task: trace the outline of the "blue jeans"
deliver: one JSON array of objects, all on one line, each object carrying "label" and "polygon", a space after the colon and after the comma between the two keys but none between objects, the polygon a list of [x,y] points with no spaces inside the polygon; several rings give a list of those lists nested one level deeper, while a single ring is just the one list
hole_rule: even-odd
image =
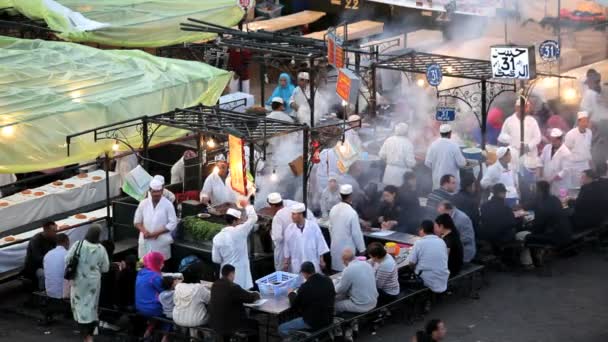
[{"label": "blue jeans", "polygon": [[293,331],[302,330],[307,330],[312,328],[306,323],[305,322],[302,317],[301,317],[291,320],[279,325],[278,330],[281,337],[286,337],[290,335]]}]

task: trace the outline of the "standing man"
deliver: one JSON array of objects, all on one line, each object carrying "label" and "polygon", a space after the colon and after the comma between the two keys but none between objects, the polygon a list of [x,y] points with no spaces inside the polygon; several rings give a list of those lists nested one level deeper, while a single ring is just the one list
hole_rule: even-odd
[{"label": "standing man", "polygon": [[[295,111],[297,121],[302,124],[306,124],[311,127],[310,115],[311,117],[311,108],[310,103],[311,99],[310,88],[310,76],[308,72],[300,72],[298,75],[298,85],[295,89],[291,97],[289,102],[289,106]],[[315,122],[319,119],[315,118]]]},{"label": "standing man", "polygon": [[378,155],[386,164],[383,180],[383,185],[391,185],[399,187],[403,184],[404,173],[411,171],[416,164],[413,145],[407,136],[408,130],[408,125],[405,123],[398,123],[395,129],[395,135],[392,136],[385,140]]},{"label": "standing man", "polygon": [[[538,167],[538,146],[542,140],[542,135],[538,123],[531,114],[531,104],[528,100],[525,105],[524,132],[524,146],[523,157],[520,150],[521,144],[521,127],[520,98],[518,97],[515,103],[515,110],[514,114],[508,117],[505,121],[498,139],[500,143],[507,144],[511,152],[512,162],[516,170],[522,170],[522,166],[528,169],[532,169]],[[524,160],[519,160],[521,155]]]},{"label": "standing man", "polygon": [[331,243],[332,270],[340,272],[344,269],[344,265],[341,260],[342,252],[347,248],[360,253],[365,250],[365,244],[359,221],[359,216],[352,206],[352,196],[353,189],[351,185],[347,184],[340,186],[341,202],[335,205],[331,210],[329,216],[331,227],[330,231]]},{"label": "standing man", "polygon": [[543,165],[542,174],[542,178],[551,184],[551,193],[556,196],[560,196],[560,191],[566,191],[570,188],[571,162],[570,163],[571,153],[567,146],[563,144],[563,132],[557,128],[553,128],[550,133],[551,144],[545,146],[541,154],[541,160]]},{"label": "standing man", "polygon": [[440,188],[440,178],[445,175],[449,174],[454,176],[456,180],[456,189],[459,189],[460,177],[460,168],[462,168],[466,165],[466,161],[458,145],[453,141],[451,139],[452,127],[448,124],[442,124],[439,129],[440,133],[440,138],[434,141],[428,149],[425,161],[425,165],[432,170],[433,189]]},{"label": "standing man", "polygon": [[29,242],[27,248],[23,273],[24,277],[31,280],[36,289],[43,290],[45,285],[43,266],[43,258],[48,252],[56,247],[56,234],[57,226],[55,222],[50,221],[43,224],[43,231],[35,235]]},{"label": "standing man", "polygon": [[253,287],[252,274],[251,276],[248,247],[248,237],[258,219],[258,217],[253,206],[248,204],[247,200],[243,200],[240,206],[244,206],[247,215],[247,219],[244,223],[241,218],[242,214],[241,211],[231,208],[226,212],[225,219],[229,226],[222,229],[213,239],[212,259],[214,263],[220,264],[222,267],[227,264],[233,265],[236,270],[236,276],[234,282],[239,285],[244,289],[249,289]]},{"label": "standing man", "polygon": [[505,201],[508,206],[512,208],[516,205],[519,199],[518,188],[518,178],[515,171],[510,168],[510,164],[512,159],[511,155],[510,148],[506,147],[499,147],[496,152],[498,160],[488,168],[480,182],[483,189],[490,189],[497,184],[503,184],[507,191]]},{"label": "standing man", "polygon": [[325,219],[329,217],[330,210],[337,204],[341,202],[341,196],[339,191],[339,187],[336,175],[330,175],[327,186],[321,194],[320,203],[321,213],[321,217]]},{"label": "standing man", "polygon": [[283,271],[296,272],[302,263],[306,261],[312,262],[315,266],[315,270],[319,272],[326,267],[323,259],[323,255],[330,251],[319,227],[315,221],[305,218],[304,215],[306,208],[303,203],[297,203],[291,207],[292,217],[293,223],[289,225],[285,233],[284,258]]},{"label": "standing man", "polygon": [[138,257],[141,258],[149,252],[160,252],[167,261],[171,258],[171,245],[173,241],[171,233],[176,228],[178,223],[174,207],[168,199],[163,196],[163,186],[160,180],[154,178],[150,183],[150,196],[141,201],[135,213],[134,222],[135,227],[139,230]]},{"label": "standing man", "polygon": [[[592,168],[592,157],[591,153],[592,131],[588,129],[589,123],[589,116],[588,112],[582,111],[577,113],[577,127],[572,128],[565,136],[565,144],[571,152],[572,156],[571,160],[572,164],[572,169],[576,176],[581,175],[583,171]],[[577,187],[581,185],[579,177],[572,177],[572,186]]]},{"label": "standing man", "polygon": [[226,159],[221,159],[216,162],[216,167],[211,174],[208,175],[204,182],[202,190],[200,194],[200,199],[204,204],[219,205],[226,203],[232,203],[236,200],[234,191],[226,184],[226,179],[228,175],[228,165],[225,160]]}]

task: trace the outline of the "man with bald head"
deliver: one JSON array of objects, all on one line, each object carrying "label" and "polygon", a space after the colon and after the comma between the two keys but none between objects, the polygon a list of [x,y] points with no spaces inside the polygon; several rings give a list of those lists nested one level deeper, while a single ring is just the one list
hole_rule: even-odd
[{"label": "man with bald head", "polygon": [[378,295],[374,271],[372,267],[369,263],[357,259],[353,250],[349,248],[345,248],[342,254],[342,261],[346,267],[339,282],[336,286],[336,303],[335,308],[337,313],[344,312],[363,313],[374,309],[377,303]]}]

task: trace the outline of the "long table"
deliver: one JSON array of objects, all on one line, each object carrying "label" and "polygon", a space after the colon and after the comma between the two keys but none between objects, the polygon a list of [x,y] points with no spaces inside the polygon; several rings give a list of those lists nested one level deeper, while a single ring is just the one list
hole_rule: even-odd
[{"label": "long table", "polygon": [[[0,199],[0,233],[55,215],[74,210],[87,205],[102,201],[106,198],[105,170],[97,170],[87,174],[86,178],[74,177],[42,186],[34,189],[30,189],[26,193],[22,192]],[[117,196],[120,192],[120,178],[118,174],[110,171],[110,197]]]},{"label": "long table", "polygon": [[306,25],[315,22],[327,14],[323,12],[306,10],[300,12],[271,19],[253,22],[246,25],[245,29],[252,31],[265,30],[263,31],[274,32],[284,30],[294,27]]},{"label": "long table", "polygon": [[[30,239],[35,235],[43,230],[41,226],[40,228],[28,231],[17,235],[11,236],[16,241],[6,241],[6,237],[0,240],[0,274],[12,271],[19,270],[24,264],[27,249],[29,241],[18,243],[18,241]],[[56,221],[58,227],[65,230],[61,232],[69,236],[70,242],[70,246],[78,241],[83,239],[92,223],[83,225],[72,229],[68,229],[69,227],[91,221],[91,220],[105,217],[107,213],[106,207],[90,212],[84,214],[86,218],[76,218],[77,214],[62,220]],[[105,221],[98,222],[103,228],[102,239],[107,238],[107,226]]]},{"label": "long table", "polygon": [[[367,20],[356,22],[348,25],[347,32],[347,40],[356,40],[375,35],[383,33],[384,23],[380,22]],[[315,39],[320,40],[324,40],[325,35],[327,34],[327,30],[323,31],[320,31],[305,35],[302,37]],[[338,36],[344,36],[344,27],[340,26],[337,31]]]},{"label": "long table", "polygon": [[[411,234],[394,231],[362,231],[365,238],[387,242],[393,242],[401,244],[413,245],[416,241],[420,239],[419,237]],[[331,228],[328,220],[324,220],[319,218],[317,221],[319,225],[322,229],[330,230]]]}]

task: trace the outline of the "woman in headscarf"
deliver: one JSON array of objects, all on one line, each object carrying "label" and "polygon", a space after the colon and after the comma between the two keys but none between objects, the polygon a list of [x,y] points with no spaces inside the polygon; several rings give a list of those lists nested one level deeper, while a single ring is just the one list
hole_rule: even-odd
[{"label": "woman in headscarf", "polygon": [[[266,102],[266,105],[271,106],[273,98],[278,97],[282,98],[285,104],[289,103],[292,94],[295,88],[288,73],[281,73],[279,77],[278,84],[271,95]],[[284,112],[289,113],[293,110],[289,106],[285,106]]]},{"label": "woman in headscarf", "polygon": [[[164,258],[162,254],[158,252],[150,252],[143,257],[143,267],[137,274],[135,289],[135,304],[136,312],[141,315],[147,317],[156,317],[163,316],[163,310],[162,305],[159,300],[160,293],[164,290],[163,285],[163,280],[161,270],[164,265]],[[145,339],[151,335],[154,325],[150,324],[146,330],[144,337]]]},{"label": "woman in headscarf", "polygon": [[89,342],[93,341],[93,335],[98,323],[98,304],[101,285],[101,273],[108,272],[110,265],[108,255],[104,247],[100,244],[101,228],[98,224],[93,224],[87,233],[84,240],[73,245],[66,256],[66,266],[75,255],[78,254],[78,263],[75,277],[72,282],[70,294],[71,306],[74,318],[78,324],[85,342]]}]

